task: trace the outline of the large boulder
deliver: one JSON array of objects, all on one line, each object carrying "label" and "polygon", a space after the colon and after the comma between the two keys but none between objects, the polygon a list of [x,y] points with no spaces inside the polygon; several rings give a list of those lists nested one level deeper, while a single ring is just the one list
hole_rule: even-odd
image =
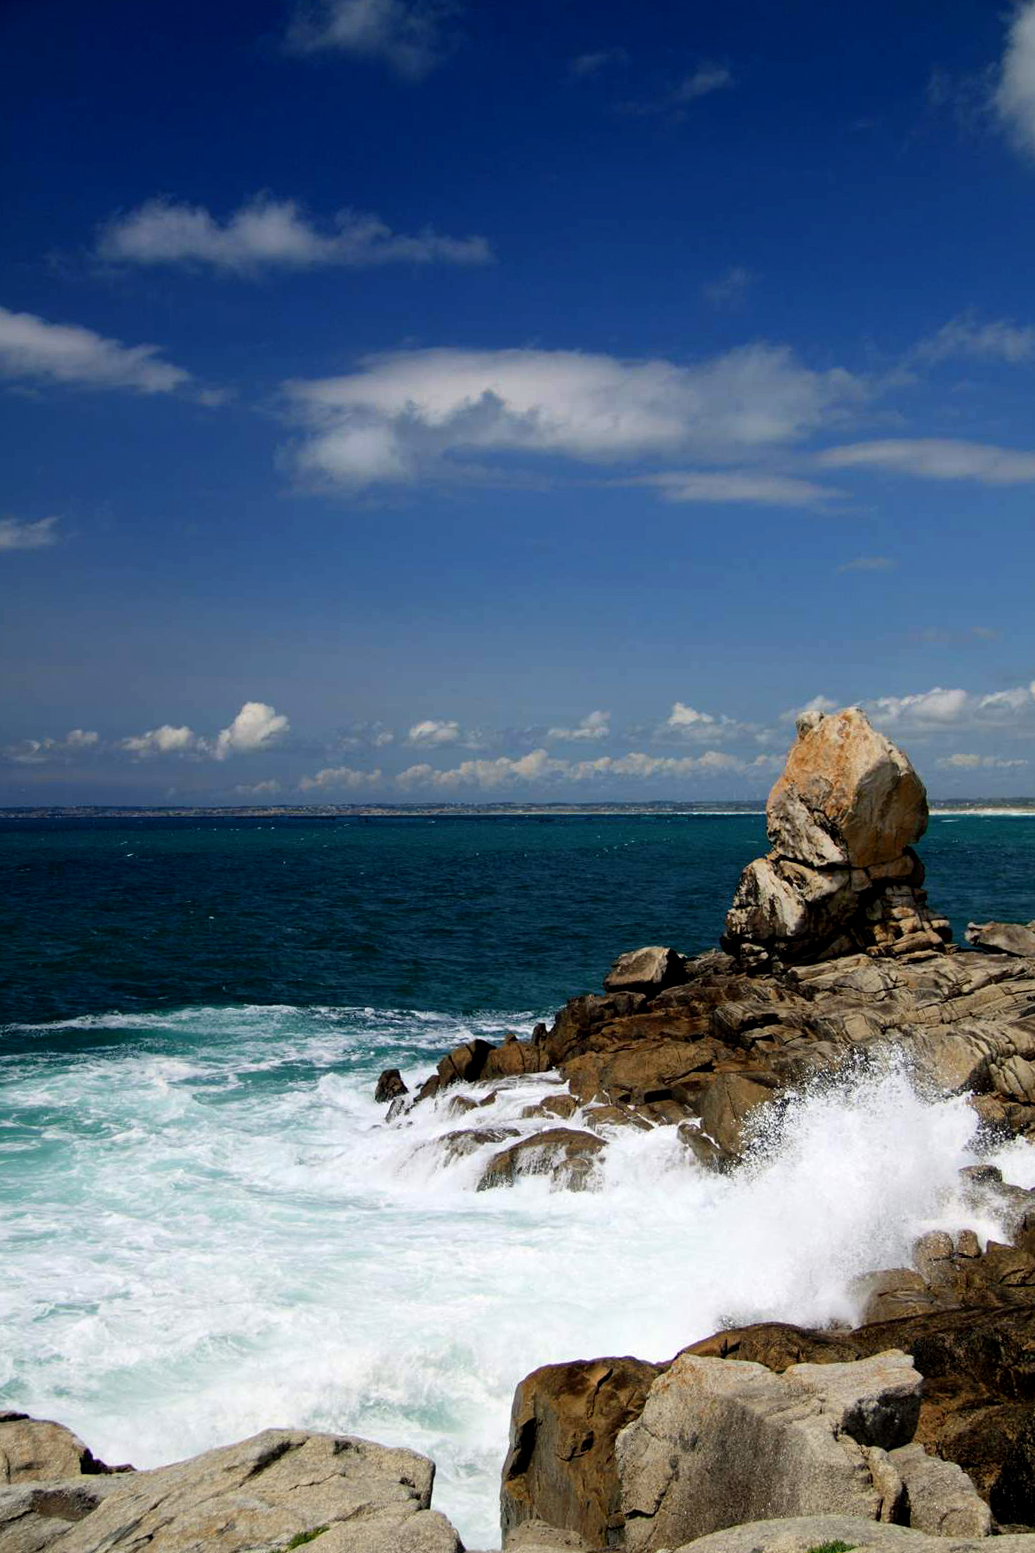
[{"label": "large boulder", "polygon": [[145,1545],[149,1553],[249,1553],[298,1545],[318,1533],[329,1553],[463,1553],[457,1533],[443,1517],[429,1509],[435,1464],[410,1450],[392,1449],[353,1437],[273,1429],[241,1442],[162,1468],[116,1476],[74,1479],[52,1484],[24,1483],[0,1492],[0,1545],[6,1553],[96,1553],[138,1553]]},{"label": "large boulder", "polygon": [[55,1422],[36,1419],[18,1412],[0,1411],[0,1485],[68,1479],[76,1476],[106,1474],[112,1469],[98,1460],[80,1438],[67,1428]]},{"label": "large boulder", "polygon": [[617,1484],[614,1466],[615,1439],[622,1428],[640,1414],[659,1367],[642,1360],[626,1357],[547,1365],[531,1373],[517,1387],[512,1408],[509,1447],[503,1470],[500,1515],[507,1549],[516,1544],[515,1529],[529,1523],[544,1523],[585,1538],[588,1546],[603,1546],[614,1523]]},{"label": "large boulder", "polygon": [[606,992],[638,992],[649,996],[687,982],[686,961],[672,948],[660,946],[649,946],[622,954],[614,963],[603,980]]},{"label": "large boulder", "polygon": [[925,788],[906,755],[872,727],[860,708],[849,707],[831,715],[805,714],[798,720],[798,736],[767,802],[767,830],[775,851],[781,856],[821,868],[838,865],[865,868],[895,860],[924,833],[929,816]]},{"label": "large boulder", "polygon": [[727,1526],[772,1516],[836,1513],[891,1521],[901,1502],[901,1477],[888,1468],[887,1450],[909,1441],[918,1416],[921,1380],[908,1356],[892,1350],[853,1364],[791,1366],[782,1376],[756,1364],[681,1355],[651,1386],[642,1414],[620,1433],[616,1447],[619,1507],[624,1517],[625,1547],[635,1553],[671,1548]]},{"label": "large boulder", "polygon": [[991,921],[982,924],[970,923],[965,932],[966,941],[977,949],[995,953],[1001,953],[1021,957],[1035,957],[1035,921],[1026,925]]}]

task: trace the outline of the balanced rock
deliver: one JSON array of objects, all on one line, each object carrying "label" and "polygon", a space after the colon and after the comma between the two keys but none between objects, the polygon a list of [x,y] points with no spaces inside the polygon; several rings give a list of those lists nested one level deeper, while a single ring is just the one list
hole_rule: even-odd
[{"label": "balanced rock", "polygon": [[797,738],[767,803],[767,828],[773,851],[745,868],[728,915],[723,945],[746,969],[759,969],[773,962],[808,963],[864,951],[878,956],[940,951],[951,935],[948,922],[927,910],[923,866],[911,846],[925,831],[929,814],[924,786],[905,754],[872,728],[860,708],[848,708],[832,715],[808,714],[799,719]]},{"label": "balanced rock", "polygon": [[927,827],[928,809],[925,788],[906,755],[872,727],[860,708],[850,707],[834,714],[805,713],[798,721],[798,736],[767,802],[767,829],[776,854],[821,868],[838,865],[862,868],[892,862],[921,837]]}]

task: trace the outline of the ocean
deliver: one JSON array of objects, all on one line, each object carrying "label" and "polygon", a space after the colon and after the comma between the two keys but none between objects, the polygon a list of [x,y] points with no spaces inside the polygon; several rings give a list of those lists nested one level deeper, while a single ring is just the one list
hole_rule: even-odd
[{"label": "ocean", "polygon": [[[153,1466],[274,1425],[337,1430],[424,1450],[439,1463],[435,1500],[472,1547],[498,1545],[497,1495],[514,1384],[542,1362],[623,1352],[660,1359],[729,1321],[853,1319],[848,1284],[856,1272],[905,1260],[916,1233],[969,1222],[956,1192],[957,1168],[976,1159],[973,1116],[963,1099],[925,1100],[898,1071],[797,1099],[795,1123],[734,1178],[713,1177],[689,1166],[670,1129],[616,1134],[592,1192],[552,1192],[543,1179],[478,1194],[476,1156],[445,1165],[434,1139],[458,1124],[446,1107],[423,1106],[410,1126],[387,1127],[371,1093],[380,1069],[398,1065],[411,1085],[451,1046],[476,1034],[526,1033],[574,993],[595,989],[617,953],[650,942],[696,951],[715,944],[740,868],[765,847],[763,817],[739,813],[485,818],[0,820],[0,1404],[68,1423],[106,1460]],[[932,899],[961,933],[970,918],[1035,919],[1035,817],[938,814],[922,844]],[[492,1118],[510,1120],[557,1081],[550,1074],[506,1085]],[[998,1155],[1012,1180],[1035,1185],[1035,1149],[1015,1143]]]}]

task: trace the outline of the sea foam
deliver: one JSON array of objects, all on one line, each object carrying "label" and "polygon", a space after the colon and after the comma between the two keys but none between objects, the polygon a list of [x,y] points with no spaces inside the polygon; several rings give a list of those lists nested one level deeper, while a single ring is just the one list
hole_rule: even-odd
[{"label": "sea foam", "polygon": [[[858,1272],[904,1263],[919,1232],[973,1224],[985,1237],[1003,1232],[992,1216],[977,1222],[959,1197],[957,1170],[975,1159],[975,1117],[963,1098],[925,1100],[896,1068],[795,1098],[777,1135],[760,1137],[748,1167],[726,1178],[692,1165],[672,1128],[614,1131],[590,1192],[555,1191],[546,1177],[523,1179],[513,1190],[476,1191],[477,1175],[493,1147],[449,1164],[436,1140],[467,1121],[450,1113],[449,1098],[419,1107],[405,1124],[389,1126],[370,1096],[378,1065],[393,1060],[413,1082],[442,1050],[471,1035],[530,1028],[530,1017],[465,1022],[449,1015],[279,1005],[63,1022],[61,1047],[45,1060],[10,1057],[0,1140],[3,1182],[0,1391],[5,1403],[69,1423],[107,1460],[156,1465],[277,1424],[346,1431],[427,1451],[439,1465],[436,1500],[473,1546],[496,1544],[498,1484],[514,1384],[535,1365],[620,1352],[660,1360],[724,1324],[767,1318],[813,1323],[857,1318],[849,1287]],[[550,1075],[507,1082],[483,1121],[532,1130],[521,1110],[559,1087]],[[1035,1149],[1012,1143],[1001,1156],[1010,1179],[1035,1181]]]}]

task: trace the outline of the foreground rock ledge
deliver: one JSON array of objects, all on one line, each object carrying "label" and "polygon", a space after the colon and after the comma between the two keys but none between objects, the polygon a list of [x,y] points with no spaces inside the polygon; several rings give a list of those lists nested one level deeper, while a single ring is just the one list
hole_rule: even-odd
[{"label": "foreground rock ledge", "polygon": [[[431,1460],[406,1449],[392,1449],[355,1437],[271,1429],[242,1442],[155,1470],[102,1475],[50,1476],[68,1468],[74,1435],[58,1426],[30,1420],[37,1432],[50,1431],[52,1450],[35,1465],[45,1475],[32,1479],[22,1476],[0,1492],[0,1551],[7,1553],[141,1553],[265,1553],[283,1549],[295,1539],[318,1532],[320,1553],[464,1553],[461,1541],[448,1520],[429,1508],[435,1469]],[[25,1421],[0,1421],[0,1453],[20,1448],[11,1429],[25,1430]]]}]

